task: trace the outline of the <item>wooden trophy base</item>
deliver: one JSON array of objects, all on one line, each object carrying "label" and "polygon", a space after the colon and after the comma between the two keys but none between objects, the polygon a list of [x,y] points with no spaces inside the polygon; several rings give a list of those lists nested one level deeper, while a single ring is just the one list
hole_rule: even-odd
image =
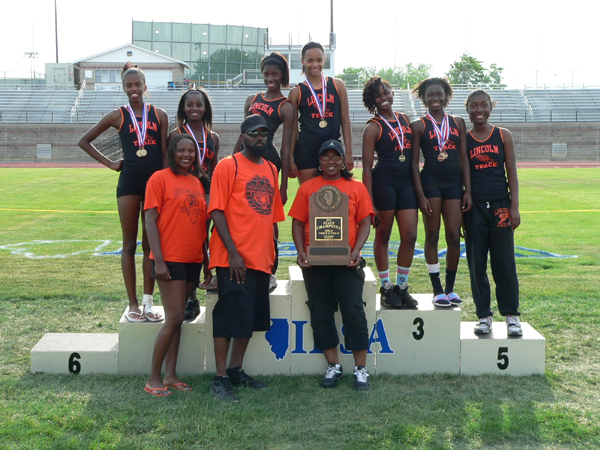
[{"label": "wooden trophy base", "polygon": [[307,258],[311,266],[335,265],[346,266],[350,264],[351,260],[351,249],[349,246],[341,247],[330,247],[308,246],[307,249]]}]

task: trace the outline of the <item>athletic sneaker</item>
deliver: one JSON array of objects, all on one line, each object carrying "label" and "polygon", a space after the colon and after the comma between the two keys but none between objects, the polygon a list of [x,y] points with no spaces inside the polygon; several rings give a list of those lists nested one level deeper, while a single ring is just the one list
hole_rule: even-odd
[{"label": "athletic sneaker", "polygon": [[432,302],[435,306],[442,307],[448,307],[452,306],[452,305],[448,299],[448,297],[443,293],[442,293],[433,297]]},{"label": "athletic sneaker", "polygon": [[229,377],[223,377],[215,376],[212,383],[210,390],[211,394],[217,399],[221,401],[225,401],[238,402],[239,400],[237,396],[233,390],[231,384]]},{"label": "athletic sneaker", "polygon": [[272,293],[277,287],[277,279],[276,275],[272,274],[270,274],[269,291],[269,293]]},{"label": "athletic sneaker", "polygon": [[462,304],[462,300],[458,295],[453,292],[452,292],[448,294],[447,293],[447,297],[451,304],[451,305],[456,306],[461,306]]},{"label": "athletic sneaker", "polygon": [[232,385],[238,386],[248,387],[259,390],[267,389],[267,385],[257,380],[245,373],[243,369],[240,369],[234,374],[231,373],[231,369],[227,369],[228,374]]},{"label": "athletic sneaker", "polygon": [[321,386],[327,388],[332,388],[336,386],[338,382],[343,376],[343,370],[341,364],[334,364],[329,364],[325,374],[320,383]]},{"label": "athletic sneaker", "polygon": [[492,323],[493,321],[491,316],[483,318],[481,318],[476,326],[475,325],[474,333],[479,335],[482,334],[489,334],[492,329]]},{"label": "athletic sneaker", "polygon": [[507,332],[508,336],[521,336],[522,334],[522,330],[519,318],[517,316],[513,315],[507,315],[506,318]]},{"label": "athletic sneaker", "polygon": [[188,301],[185,310],[185,317],[184,315],[185,320],[190,320],[194,319],[198,316],[200,312],[200,308],[199,301],[196,299],[188,299]]},{"label": "athletic sneaker", "polygon": [[369,374],[367,368],[363,366],[356,366],[354,373],[355,380],[354,387],[355,390],[368,390],[370,387]]},{"label": "athletic sneaker", "polygon": [[411,286],[407,286],[407,287],[403,289],[399,285],[395,285],[393,289],[398,296],[401,300],[403,307],[415,307],[418,305],[418,301],[411,296],[408,290],[412,288]]},{"label": "athletic sneaker", "polygon": [[402,300],[395,291],[395,287],[390,285],[390,287],[386,289],[383,285],[380,289],[381,297],[381,304],[386,307],[391,308],[398,309],[402,307]]}]

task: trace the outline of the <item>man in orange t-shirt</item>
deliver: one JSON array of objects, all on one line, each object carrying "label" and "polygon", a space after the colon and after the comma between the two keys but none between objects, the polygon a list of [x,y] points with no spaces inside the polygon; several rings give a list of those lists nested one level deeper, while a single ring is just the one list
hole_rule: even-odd
[{"label": "man in orange t-shirt", "polygon": [[[211,393],[218,399],[224,401],[238,401],[231,385],[242,385],[262,390],[267,386],[246,374],[241,368],[245,352],[253,331],[268,331],[270,326],[269,289],[270,274],[275,260],[275,253],[273,228],[275,223],[286,220],[278,186],[278,172],[274,166],[262,157],[266,150],[266,143],[269,130],[263,116],[253,115],[247,117],[241,124],[242,152],[223,159],[216,167],[212,179],[209,212],[216,227],[210,240],[210,268],[216,268],[219,299],[213,311],[213,333],[217,373],[211,387]],[[227,359],[231,338],[233,342],[231,358],[227,369]]]}]

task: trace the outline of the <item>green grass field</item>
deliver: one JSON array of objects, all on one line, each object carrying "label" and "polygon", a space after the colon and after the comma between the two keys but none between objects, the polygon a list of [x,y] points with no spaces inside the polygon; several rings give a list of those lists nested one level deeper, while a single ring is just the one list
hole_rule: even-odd
[{"label": "green grass field", "polygon": [[[105,169],[0,169],[0,448],[200,449],[415,448],[461,449],[466,448],[600,448],[600,312],[600,172],[596,169],[520,169],[522,224],[515,235],[516,246],[578,258],[518,258],[522,318],[546,337],[546,376],[517,377],[417,376],[373,376],[371,391],[353,392],[350,377],[334,390],[324,390],[318,387],[319,376],[288,377],[278,376],[264,377],[270,386],[265,392],[241,391],[239,404],[219,404],[208,393],[211,375],[183,377],[195,387],[193,392],[159,400],[142,392],[145,376],[37,376],[30,373],[30,350],[46,332],[117,332],[118,319],[126,305],[118,255],[100,254],[119,250],[121,238],[115,199],[116,174]],[[465,260],[461,260],[455,290],[465,298],[462,321],[475,321]],[[409,281],[416,293],[431,291],[423,258],[415,260]],[[280,225],[280,241],[291,242],[290,221]],[[295,259],[282,258],[277,278],[287,279],[287,268]],[[422,248],[423,234],[420,222],[418,244]],[[291,182],[290,199],[298,184]]]}]

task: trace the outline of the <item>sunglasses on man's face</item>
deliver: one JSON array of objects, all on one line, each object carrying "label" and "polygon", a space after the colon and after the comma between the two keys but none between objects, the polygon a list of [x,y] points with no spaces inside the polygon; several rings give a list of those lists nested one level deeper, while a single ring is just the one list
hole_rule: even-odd
[{"label": "sunglasses on man's face", "polygon": [[259,135],[264,138],[268,136],[268,132],[266,131],[248,131],[250,132],[246,132],[247,136],[255,138],[259,136]]}]

